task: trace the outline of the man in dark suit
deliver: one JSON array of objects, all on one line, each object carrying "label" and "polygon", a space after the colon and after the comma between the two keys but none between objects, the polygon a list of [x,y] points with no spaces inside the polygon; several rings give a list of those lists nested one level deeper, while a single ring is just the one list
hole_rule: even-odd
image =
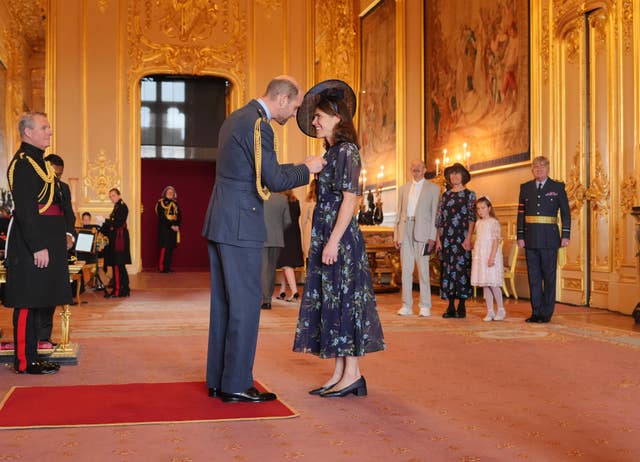
[{"label": "man in dark suit", "polygon": [[207,372],[207,384],[210,397],[220,396],[225,402],[260,402],[277,399],[274,393],[262,393],[254,388],[252,372],[256,347],[260,312],[262,247],[266,237],[263,209],[263,202],[269,194],[262,185],[272,191],[282,191],[308,183],[310,174],[320,172],[325,161],[320,157],[308,157],[302,165],[280,165],[277,161],[275,136],[270,123],[272,119],[282,125],[295,115],[303,96],[297,83],[289,76],[280,76],[271,81],[262,97],[233,112],[225,121],[220,130],[215,182],[205,220],[203,235],[207,238],[210,261],[211,298]]},{"label": "man in dark suit", "polygon": [[[67,251],[73,246],[75,229],[75,215],[72,208],[71,195],[69,185],[61,180],[64,169],[64,162],[62,158],[55,154],[49,154],[44,160],[50,162],[60,186],[60,201],[66,224]],[[54,317],[56,306],[51,306],[39,310],[38,334],[39,348],[54,348],[57,344],[51,338]],[[72,286],[72,293],[75,293]]]},{"label": "man in dark suit", "polygon": [[275,284],[275,275],[277,263],[280,254],[285,245],[284,238],[284,231],[291,223],[291,216],[287,199],[283,194],[272,194],[267,201],[264,202],[264,215],[267,234],[262,253],[262,302],[261,309],[271,309],[271,301]]},{"label": "man in dark suit", "polygon": [[37,350],[38,312],[41,308],[72,303],[67,258],[66,223],[63,210],[61,186],[50,163],[43,160],[44,150],[48,147],[52,133],[47,116],[43,113],[28,113],[21,116],[18,125],[22,143],[9,165],[8,180],[15,204],[13,218],[8,231],[5,265],[7,269],[4,305],[15,308],[13,318],[15,351],[14,366],[17,373],[48,374],[58,372],[59,365],[38,359]]},{"label": "man in dark suit", "polygon": [[[556,277],[558,248],[569,246],[571,219],[569,205],[564,183],[555,181],[549,178],[549,161],[546,157],[540,156],[533,159],[532,168],[534,179],[521,185],[520,189],[517,222],[517,242],[519,247],[525,249],[532,310],[532,314],[525,322],[545,323],[550,321],[554,311],[556,296]],[[562,229],[560,235],[557,224],[558,211],[560,211]]]}]

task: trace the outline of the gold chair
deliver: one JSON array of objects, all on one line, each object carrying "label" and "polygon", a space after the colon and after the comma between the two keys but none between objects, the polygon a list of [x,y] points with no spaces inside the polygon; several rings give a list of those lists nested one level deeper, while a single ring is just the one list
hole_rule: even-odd
[{"label": "gold chair", "polygon": [[519,248],[515,239],[511,239],[513,240],[509,240],[510,248],[508,256],[505,260],[504,267],[504,279],[502,289],[506,297],[510,297],[507,287],[507,279],[514,297],[517,301],[518,297],[515,286],[515,271],[517,263],[518,254]]}]

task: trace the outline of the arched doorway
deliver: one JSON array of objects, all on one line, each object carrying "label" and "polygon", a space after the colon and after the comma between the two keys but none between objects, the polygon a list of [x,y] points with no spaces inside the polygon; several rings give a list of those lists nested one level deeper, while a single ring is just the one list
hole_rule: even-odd
[{"label": "arched doorway", "polygon": [[169,185],[175,187],[182,213],[181,241],[174,255],[172,267],[176,271],[208,269],[208,258],[205,239],[201,237],[202,225],[215,176],[215,160],[218,132],[227,112],[228,80],[216,77],[207,77],[155,75],[143,78],[140,82],[141,106],[140,112],[141,142],[141,198],[142,204],[141,227],[141,257],[143,270],[155,270],[158,265],[159,251],[157,241],[157,217],[155,213],[155,206],[164,188]]}]

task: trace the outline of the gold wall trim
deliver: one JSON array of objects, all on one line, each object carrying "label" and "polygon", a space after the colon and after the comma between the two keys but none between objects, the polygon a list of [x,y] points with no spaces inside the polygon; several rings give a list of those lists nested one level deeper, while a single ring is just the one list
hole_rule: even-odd
[{"label": "gold wall trim", "polygon": [[212,31],[206,42],[198,36],[193,38],[178,36],[176,40],[170,41],[166,40],[167,26],[162,30],[165,37],[162,41],[158,31],[152,28],[152,24],[168,24],[171,20],[172,15],[181,13],[178,6],[169,0],[158,0],[159,8],[146,1],[142,10],[138,1],[130,1],[127,25],[129,66],[128,75],[129,92],[141,77],[152,72],[199,75],[217,75],[225,77],[234,82],[243,100],[246,89],[247,47],[247,37],[246,12],[242,11],[237,0],[229,1],[225,9],[220,9],[220,18],[213,22],[211,14],[192,18],[191,29],[200,31],[203,27],[213,27]]}]

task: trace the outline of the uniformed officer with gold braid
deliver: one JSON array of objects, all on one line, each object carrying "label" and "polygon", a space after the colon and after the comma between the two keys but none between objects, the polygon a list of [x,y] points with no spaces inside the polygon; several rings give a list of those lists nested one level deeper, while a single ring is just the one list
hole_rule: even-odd
[{"label": "uniformed officer with gold braid", "polygon": [[46,113],[24,113],[19,120],[18,127],[22,142],[8,167],[8,178],[15,205],[8,233],[5,265],[7,270],[4,305],[13,308],[15,354],[14,365],[17,373],[48,374],[57,372],[60,365],[38,360],[37,349],[38,334],[37,310],[50,306],[68,304],[72,302],[68,269],[66,225],[62,204],[62,191],[51,164],[43,160],[44,150],[49,146],[52,132]]},{"label": "uniformed officer with gold braid", "polygon": [[[534,179],[521,185],[520,189],[517,222],[517,242],[520,248],[525,248],[532,309],[532,314],[525,322],[548,323],[553,315],[556,299],[556,277],[558,248],[568,246],[570,237],[571,221],[570,209],[564,183],[555,181],[549,178],[549,160],[542,155],[533,159],[532,168]],[[561,236],[558,227],[558,211],[560,211],[561,225]]]},{"label": "uniformed officer with gold braid", "polygon": [[158,268],[160,272],[168,273],[172,272],[171,267],[173,250],[176,248],[180,241],[181,211],[177,200],[177,192],[173,186],[166,186],[163,191],[162,196],[158,201],[156,205],[155,211],[158,218],[158,245],[160,249]]},{"label": "uniformed officer with gold braid", "polygon": [[252,372],[256,346],[261,302],[261,272],[262,250],[266,235],[263,207],[263,201],[270,195],[263,187],[275,192],[293,188],[308,183],[310,175],[323,169],[324,160],[320,157],[309,157],[300,165],[280,165],[277,158],[277,143],[270,121],[274,120],[282,125],[295,115],[303,96],[297,83],[290,76],[280,76],[271,81],[262,97],[233,112],[225,121],[220,129],[215,182],[204,224],[203,234],[207,240],[210,262],[211,298],[207,371],[207,383],[210,397],[220,396],[226,402],[260,402],[276,399],[275,394],[260,392],[254,388]]}]

